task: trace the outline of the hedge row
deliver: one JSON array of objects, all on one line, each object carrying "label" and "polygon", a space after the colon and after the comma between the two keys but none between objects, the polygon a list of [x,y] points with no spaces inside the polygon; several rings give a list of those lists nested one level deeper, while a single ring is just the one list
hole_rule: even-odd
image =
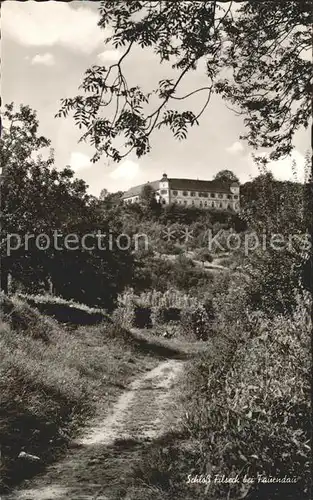
[{"label": "hedge row", "polygon": [[46,295],[36,295],[18,294],[19,297],[30,305],[38,309],[42,313],[52,317],[62,323],[78,325],[94,325],[110,321],[109,317],[103,309],[91,308],[83,304],[80,304],[73,301],[68,301],[59,297],[57,297]]}]

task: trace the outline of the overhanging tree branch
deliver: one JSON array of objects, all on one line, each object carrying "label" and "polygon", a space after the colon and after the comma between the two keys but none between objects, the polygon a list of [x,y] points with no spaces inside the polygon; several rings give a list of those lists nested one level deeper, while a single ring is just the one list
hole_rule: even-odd
[{"label": "overhanging tree branch", "polygon": [[[196,123],[207,107],[214,92],[218,93],[235,109],[236,113],[244,115],[247,133],[244,137],[255,148],[265,147],[273,149],[272,158],[287,154],[292,150],[292,138],[297,128],[307,126],[311,114],[312,64],[299,56],[303,47],[307,47],[312,19],[310,1],[283,0],[232,2],[169,2],[161,0],[140,2],[101,2],[99,25],[104,28],[110,27],[114,34],[106,40],[116,48],[128,46],[119,61],[109,67],[94,66],[87,71],[82,87],[88,95],[63,100],[58,116],[66,116],[73,111],[77,126],[86,128],[83,138],[96,147],[95,162],[103,153],[117,161],[135,150],[138,157],[150,152],[152,131],[168,126],[177,139],[187,138],[188,128]],[[178,74],[176,79],[156,82],[154,89],[147,93],[142,92],[139,80],[135,87],[129,87],[127,78],[124,73],[122,62],[131,56],[132,50],[135,46],[154,51],[162,62],[167,61]],[[183,76],[195,70],[200,58],[205,58],[208,84],[181,95],[175,94],[182,87]],[[206,98],[199,112],[168,110],[169,103],[187,102],[188,98],[207,91]],[[113,117],[109,119],[103,113],[114,105]],[[116,147],[117,138],[123,139],[126,148]],[[228,78],[220,78],[225,69],[228,73]],[[155,98],[161,101],[157,104],[153,103]]]}]

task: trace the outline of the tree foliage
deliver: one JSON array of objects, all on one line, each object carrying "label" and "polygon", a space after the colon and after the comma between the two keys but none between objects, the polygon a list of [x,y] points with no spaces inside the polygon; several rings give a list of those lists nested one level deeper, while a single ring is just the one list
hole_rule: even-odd
[{"label": "tree foliage", "polygon": [[100,193],[99,198],[100,201],[104,201],[108,196],[108,194],[109,194],[107,189],[105,188],[103,188]]},{"label": "tree foliage", "polygon": [[308,212],[308,200],[306,193],[308,186],[296,182],[276,180],[270,172],[258,176],[254,180],[243,185],[241,189],[241,215],[247,223],[252,235],[250,244],[252,248],[256,241],[254,234],[258,236],[258,243],[252,252],[250,250],[246,271],[251,277],[250,298],[254,308],[264,309],[271,314],[282,313],[286,314],[295,310],[299,296],[303,296],[304,288],[308,289],[312,280],[310,267],[312,250],[310,234],[312,213]]},{"label": "tree foliage", "polygon": [[[253,148],[272,148],[271,158],[276,158],[291,152],[294,133],[301,127],[308,127],[311,113],[312,65],[305,55],[311,46],[312,9],[309,0],[272,0],[265,2],[250,0],[245,2],[193,1],[180,2],[156,1],[115,1],[101,3],[99,24],[101,28],[110,28],[112,34],[105,42],[124,51],[119,61],[108,66],[93,66],[86,71],[81,87],[84,93],[76,97],[63,99],[58,116],[66,116],[73,111],[76,124],[85,130],[81,139],[90,142],[95,148],[94,161],[98,160],[103,153],[117,161],[133,150],[139,157],[150,151],[152,131],[162,127],[168,127],[177,139],[186,139],[189,128],[199,123],[199,119],[207,107],[213,93],[218,93],[235,107],[236,112],[243,114],[247,131],[244,137]],[[139,81],[131,87],[125,75],[124,63],[136,46],[154,52],[158,57],[160,62],[169,64],[176,74],[175,78],[158,81],[150,92],[144,92]],[[185,76],[198,68],[200,62],[204,62],[207,84],[184,95],[181,90]],[[188,109],[188,98],[197,93],[203,95],[203,105],[197,110]],[[180,112],[175,105],[186,100],[186,109]],[[121,139],[125,147],[120,148]]]},{"label": "tree foliage", "polygon": [[285,181],[280,181],[276,180],[271,172],[266,172],[246,183],[241,188],[241,206],[242,210],[241,215],[247,222],[251,228],[261,231],[266,231],[269,233],[289,233],[294,232],[295,234],[307,232],[310,230],[309,222],[310,216],[308,212],[308,202],[306,194],[307,186],[299,182]]},{"label": "tree foliage", "polygon": [[160,213],[159,209],[158,211],[159,205],[156,198],[156,193],[153,187],[148,183],[143,186],[143,187],[140,194],[141,201],[146,209],[146,211],[151,211],[155,213]]},{"label": "tree foliage", "polygon": [[141,192],[140,196],[142,200],[147,202],[147,203],[151,202],[152,199],[155,199],[155,191],[153,187],[148,183],[144,185],[141,191]]},{"label": "tree foliage", "polygon": [[220,171],[215,175],[214,179],[223,182],[235,182],[239,183],[239,179],[238,178],[232,171],[226,169]]},{"label": "tree foliage", "polygon": [[[40,291],[46,287],[49,280],[53,283],[55,292],[68,299],[72,298],[91,305],[111,306],[118,292],[132,276],[132,257],[128,251],[107,248],[102,250],[97,247],[89,251],[80,244],[82,237],[87,234],[93,235],[99,230],[104,234],[108,234],[108,225],[96,209],[98,203],[96,199],[87,193],[87,184],[82,180],[74,177],[74,172],[69,168],[57,169],[54,165],[53,155],[46,159],[33,153],[50,144],[48,140],[38,135],[38,123],[35,113],[28,106],[23,106],[16,112],[11,104],[6,107],[4,115],[7,126],[4,130],[0,142],[0,154],[3,172],[1,191],[1,287],[6,291],[8,274],[28,291]],[[65,238],[69,233],[77,236],[77,250],[63,244]],[[11,250],[8,252],[8,237],[11,242]],[[91,246],[91,235],[85,246]],[[59,235],[56,243],[54,237],[55,232]]]}]

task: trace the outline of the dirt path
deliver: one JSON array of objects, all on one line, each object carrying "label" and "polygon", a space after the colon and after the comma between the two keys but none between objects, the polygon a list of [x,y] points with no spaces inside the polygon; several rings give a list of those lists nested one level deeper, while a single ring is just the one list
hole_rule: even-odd
[{"label": "dirt path", "polygon": [[[45,473],[30,481],[27,488],[17,490],[10,495],[4,496],[1,500],[115,500],[116,496],[110,494],[110,483],[118,484],[119,478],[115,477],[116,472],[124,469],[114,465],[122,459],[121,449],[125,450],[134,443],[142,442],[160,437],[174,427],[177,422],[178,416],[176,412],[174,385],[183,370],[184,361],[178,360],[168,360],[161,363],[155,368],[136,379],[120,397],[109,413],[104,419],[98,416],[84,432],[83,436],[75,442],[75,446],[64,460],[48,468]],[[124,448],[119,447],[117,443],[124,443]]]}]

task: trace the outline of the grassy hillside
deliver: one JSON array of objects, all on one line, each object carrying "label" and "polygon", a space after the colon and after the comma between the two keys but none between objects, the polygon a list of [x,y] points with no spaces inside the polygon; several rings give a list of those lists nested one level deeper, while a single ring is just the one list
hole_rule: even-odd
[{"label": "grassy hillside", "polygon": [[[97,400],[107,408],[112,403],[130,380],[152,363],[152,358],[147,357],[148,348],[128,334],[108,323],[90,327],[80,327],[76,329],[67,329],[52,319],[46,317],[18,298],[9,299],[2,296],[2,314],[0,326],[0,347],[2,357],[0,371],[0,439],[2,455],[0,489],[5,490],[6,486],[19,481],[34,474],[45,465],[61,455],[67,446],[70,437],[74,435],[83,421],[94,413]],[[40,462],[26,464],[18,456],[21,451],[39,456]]]}]

